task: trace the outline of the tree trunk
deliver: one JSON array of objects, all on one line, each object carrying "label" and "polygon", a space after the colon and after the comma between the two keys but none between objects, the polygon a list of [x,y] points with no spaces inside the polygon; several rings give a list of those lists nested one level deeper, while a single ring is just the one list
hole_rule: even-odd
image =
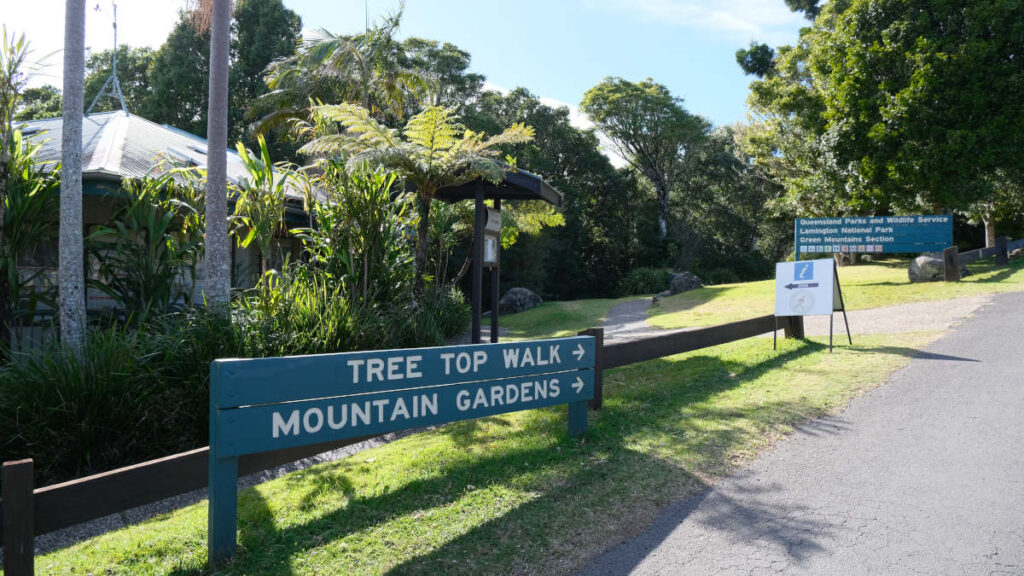
[{"label": "tree trunk", "polygon": [[205,267],[204,291],[205,300],[212,309],[227,312],[230,296],[230,246],[227,221],[227,178],[226,174],[228,118],[228,79],[230,28],[230,0],[214,0],[211,18],[211,35],[208,119],[208,158],[205,230]]},{"label": "tree trunk", "polygon": [[659,213],[658,218],[659,234],[662,239],[666,238],[667,234],[668,208],[668,200],[669,190],[668,192],[667,184],[663,189],[659,191]]},{"label": "tree trunk", "polygon": [[985,247],[987,248],[996,246],[996,232],[994,224],[994,218],[988,215],[983,220],[985,232]]},{"label": "tree trunk", "polygon": [[85,0],[66,0],[63,84],[62,166],[59,225],[59,317],[62,343],[77,355],[81,355],[85,337],[85,312],[82,204],[82,172],[81,161],[84,94]]},{"label": "tree trunk", "polygon": [[415,274],[413,290],[416,298],[421,297],[425,292],[424,274],[427,263],[427,259],[429,239],[429,218],[431,202],[430,197],[426,197],[422,192],[417,195],[418,203],[419,218],[415,263]]}]

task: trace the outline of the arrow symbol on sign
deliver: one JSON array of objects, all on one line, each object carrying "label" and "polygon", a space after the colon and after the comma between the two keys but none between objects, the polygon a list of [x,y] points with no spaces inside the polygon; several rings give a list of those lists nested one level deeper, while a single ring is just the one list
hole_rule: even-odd
[{"label": "arrow symbol on sign", "polygon": [[577,360],[577,361],[581,360],[585,353],[585,351],[581,344],[578,344],[576,350],[571,353],[575,356],[576,356]]},{"label": "arrow symbol on sign", "polygon": [[795,288],[815,288],[820,285],[816,282],[811,282],[809,283],[790,283],[784,286],[784,288],[791,290]]},{"label": "arrow symbol on sign", "polygon": [[584,386],[584,382],[578,375],[575,382],[571,384],[571,385],[577,394],[581,393]]}]

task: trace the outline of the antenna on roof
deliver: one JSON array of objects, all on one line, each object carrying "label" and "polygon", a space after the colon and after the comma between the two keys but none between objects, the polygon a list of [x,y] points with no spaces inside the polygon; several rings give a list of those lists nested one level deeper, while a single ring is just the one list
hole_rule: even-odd
[{"label": "antenna on roof", "polygon": [[[86,111],[86,116],[90,113],[97,103],[107,92],[110,86],[110,94],[114,94],[118,97],[122,110],[127,112],[127,108],[121,87],[117,75],[117,52],[118,48],[117,39],[117,6],[115,1],[112,1],[113,13],[112,21],[113,25],[114,46],[112,56],[112,74],[106,81]],[[103,12],[98,1],[94,9],[97,12]]]}]

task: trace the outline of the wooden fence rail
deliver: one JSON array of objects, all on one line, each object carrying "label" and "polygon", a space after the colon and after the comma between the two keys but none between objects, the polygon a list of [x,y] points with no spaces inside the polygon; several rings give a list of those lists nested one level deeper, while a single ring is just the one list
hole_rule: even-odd
[{"label": "wooden fence rail", "polygon": [[[32,460],[3,463],[3,489],[0,495],[0,541],[4,546],[4,568],[7,576],[21,576],[33,573],[33,539],[35,534],[43,534],[207,487],[208,479],[209,447],[198,449],[55,485],[32,489]],[[804,338],[803,319],[798,317],[775,318],[772,314],[736,322],[688,331],[675,332],[628,342],[604,344],[602,328],[589,329],[579,334],[595,337],[595,395],[590,407],[599,411],[603,403],[603,370],[723,344],[783,329],[788,337]],[[373,438],[369,436],[244,456],[239,459],[239,475],[255,473]],[[1024,239],[1012,241],[1000,237],[995,247],[972,250],[958,255],[961,262],[971,262],[994,255],[1004,265],[1007,252],[1024,248]]]}]

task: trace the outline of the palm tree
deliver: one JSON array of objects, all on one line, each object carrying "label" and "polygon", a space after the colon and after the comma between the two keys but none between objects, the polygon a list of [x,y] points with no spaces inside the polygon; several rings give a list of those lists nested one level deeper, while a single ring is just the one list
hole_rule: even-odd
[{"label": "palm tree", "polygon": [[230,240],[228,234],[227,191],[227,154],[229,59],[231,0],[195,0],[198,4],[194,14],[197,31],[210,30],[210,72],[208,109],[207,184],[205,230],[204,295],[209,308],[226,312],[230,298]]},{"label": "palm tree", "polygon": [[535,130],[521,123],[513,125],[500,134],[487,139],[484,134],[468,130],[458,122],[453,110],[432,105],[411,118],[402,130],[390,129],[373,118],[370,111],[359,105],[344,104],[313,107],[314,124],[342,124],[345,133],[321,135],[301,148],[300,153],[326,155],[346,155],[351,170],[365,163],[372,167],[381,166],[398,174],[416,191],[419,218],[415,262],[414,296],[424,294],[424,276],[428,252],[431,202],[436,192],[441,188],[463,184],[482,178],[495,183],[500,182],[511,167],[499,158],[501,146],[523,143],[532,140]]},{"label": "palm tree", "polygon": [[59,226],[59,307],[61,338],[63,343],[77,355],[81,354],[85,339],[84,250],[82,215],[82,170],[81,163],[84,92],[85,7],[84,0],[66,0],[63,82],[62,167]]},{"label": "palm tree", "polygon": [[270,91],[256,100],[249,114],[257,118],[257,128],[260,132],[288,127],[294,121],[309,120],[310,103],[357,103],[370,111],[372,116],[383,121],[404,119],[410,103],[418,103],[433,87],[432,82],[421,72],[406,65],[404,47],[396,38],[402,15],[400,10],[362,33],[354,36],[338,35],[322,29],[307,33],[295,55],[272,63],[267,69],[266,82]]}]

